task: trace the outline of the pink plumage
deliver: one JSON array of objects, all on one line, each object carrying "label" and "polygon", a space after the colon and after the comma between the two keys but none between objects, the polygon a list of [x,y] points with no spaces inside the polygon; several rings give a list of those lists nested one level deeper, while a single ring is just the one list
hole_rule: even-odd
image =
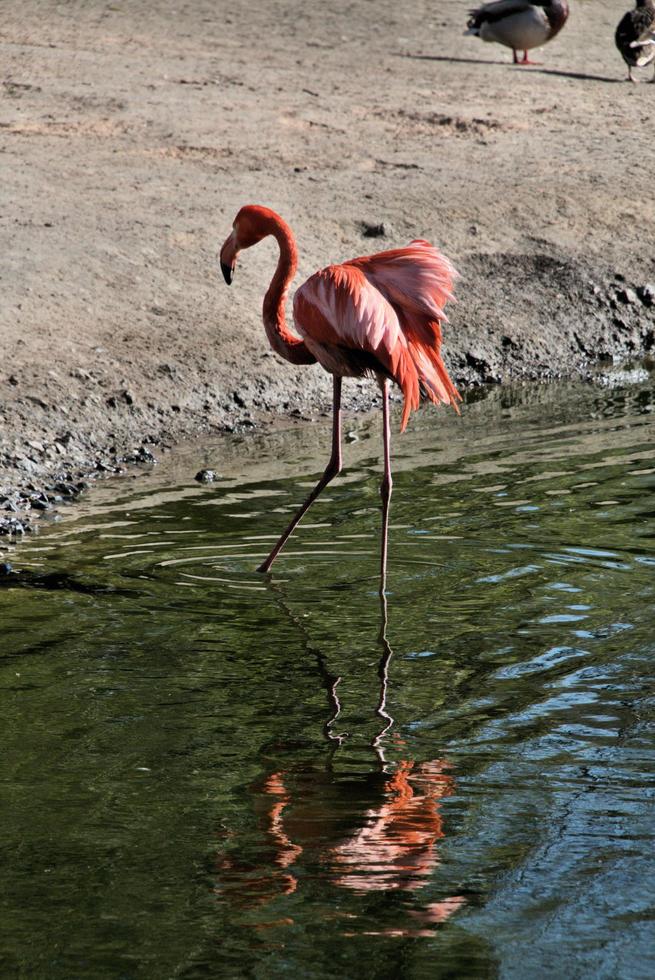
[{"label": "pink plumage", "polygon": [[309,350],[328,371],[346,376],[359,376],[366,371],[381,373],[397,383],[403,392],[404,402],[401,430],[405,429],[411,410],[418,408],[421,393],[436,403],[450,404],[458,411],[460,396],[448,375],[441,357],[441,323],[447,320],[443,308],[453,297],[453,282],[457,274],[449,260],[425,240],[415,240],[409,246],[354,259],[339,265],[329,266],[310,277],[296,292],[293,305],[294,321]]},{"label": "pink plumage", "polygon": [[294,321],[302,340],[287,330],[284,301],[297,267],[297,251],[291,229],[273,210],[251,204],[241,209],[221,250],[220,262],[226,282],[231,283],[239,251],[254,245],[267,235],[273,235],[281,246],[277,268],[263,302],[263,321],[272,348],[294,364],[320,363],[334,378],[334,415],[332,455],[322,479],[292,521],[260,569],[266,572],[305,512],[324,487],[341,469],[340,425],[341,421],[341,378],[371,375],[377,378],[383,395],[385,470],[382,488],[383,506],[383,527],[381,592],[385,583],[388,517],[391,488],[388,379],[399,385],[405,398],[400,431],[405,429],[411,411],[418,408],[421,396],[458,409],[459,394],[447,372],[441,356],[441,324],[447,320],[443,307],[453,298],[453,284],[457,274],[451,263],[440,251],[425,240],[413,240],[408,246],[354,259],[319,270],[297,289],[293,303]]}]

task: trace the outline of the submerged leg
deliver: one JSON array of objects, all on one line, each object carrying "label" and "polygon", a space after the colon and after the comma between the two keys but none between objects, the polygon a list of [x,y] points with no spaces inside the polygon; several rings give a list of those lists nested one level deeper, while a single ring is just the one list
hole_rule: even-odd
[{"label": "submerged leg", "polygon": [[381,382],[383,405],[383,431],[384,453],[384,473],[381,486],[382,508],[381,570],[380,593],[384,595],[386,588],[386,570],[387,560],[389,511],[392,488],[390,453],[390,424],[388,390],[388,383],[386,379]]},{"label": "submerged leg", "polygon": [[258,567],[257,571],[264,572],[268,571],[291,534],[307,510],[329,482],[341,471],[342,466],[341,443],[341,392],[342,378],[335,375],[333,379],[333,418],[332,449],[331,456],[323,476],[283,533],[266,560]]}]

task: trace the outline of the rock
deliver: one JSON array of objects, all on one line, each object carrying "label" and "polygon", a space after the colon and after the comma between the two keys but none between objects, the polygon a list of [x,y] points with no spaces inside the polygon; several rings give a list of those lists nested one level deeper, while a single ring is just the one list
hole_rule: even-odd
[{"label": "rock", "polygon": [[198,482],[206,484],[212,483],[216,481],[217,475],[215,471],[211,469],[202,469],[195,475],[194,479]]},{"label": "rock", "polygon": [[99,472],[114,473],[119,473],[123,471],[120,466],[116,465],[110,461],[106,461],[100,458],[96,460],[95,466],[95,470]]},{"label": "rock", "polygon": [[143,445],[119,457],[119,462],[134,463],[147,463],[156,464],[158,461],[152,452]]},{"label": "rock", "polygon": [[489,360],[480,352],[467,351],[465,356],[466,364],[484,376],[490,368]]},{"label": "rock", "polygon": [[632,288],[626,287],[626,288],[618,290],[616,294],[617,299],[622,303],[631,305],[638,303],[638,297],[636,292]]},{"label": "rock", "polygon": [[655,306],[655,284],[649,283],[637,288],[637,296],[645,306],[650,307]]},{"label": "rock", "polygon": [[29,526],[15,518],[9,517],[0,519],[0,536],[8,536],[27,533],[27,531],[31,530]]},{"label": "rock", "polygon": [[106,405],[111,408],[117,408],[119,400],[130,406],[134,404],[134,397],[130,391],[126,390],[122,390],[118,395],[109,396],[106,400]]},{"label": "rock", "polygon": [[64,481],[60,481],[54,484],[54,488],[63,498],[72,498],[76,496],[78,492],[77,488],[73,485]]},{"label": "rock", "polygon": [[366,221],[360,221],[360,227],[363,237],[372,238],[385,237],[386,231],[384,223],[373,223]]}]

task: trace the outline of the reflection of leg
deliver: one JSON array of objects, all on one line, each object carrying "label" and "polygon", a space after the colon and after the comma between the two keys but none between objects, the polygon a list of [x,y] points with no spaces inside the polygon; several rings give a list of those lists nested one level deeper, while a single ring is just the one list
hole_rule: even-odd
[{"label": "reflection of leg", "polygon": [[267,572],[273,563],[289,537],[303,516],[328,483],[341,471],[342,465],[340,429],[341,431],[341,387],[342,381],[341,377],[333,376],[333,418],[332,451],[331,456],[323,476],[283,533],[266,560],[256,569],[261,572]]},{"label": "reflection of leg", "polygon": [[371,744],[384,769],[386,760],[382,743],[384,738],[393,725],[394,720],[387,710],[387,700],[389,673],[389,667],[393,653],[386,636],[387,622],[387,600],[385,592],[380,592],[381,610],[381,626],[378,639],[382,649],[382,655],[378,665],[378,675],[380,682],[380,690],[379,699],[375,714],[383,720],[384,726],[374,738]]},{"label": "reflection of leg", "polygon": [[386,573],[387,559],[389,510],[392,486],[390,455],[390,426],[388,392],[388,383],[386,379],[381,382],[383,401],[383,430],[384,452],[384,473],[381,486],[382,508],[381,572],[380,591],[383,595],[386,588]]},{"label": "reflection of leg", "polygon": [[269,582],[269,586],[279,606],[292,623],[298,630],[303,639],[303,647],[306,652],[315,656],[318,670],[325,688],[331,713],[323,725],[323,733],[331,748],[330,758],[349,736],[348,731],[337,734],[332,732],[332,726],[341,713],[341,705],[337,690],[342,678],[338,675],[331,674],[328,669],[325,657],[321,650],[311,642],[311,638],[304,623],[290,609],[282,595],[280,587],[277,583]]}]

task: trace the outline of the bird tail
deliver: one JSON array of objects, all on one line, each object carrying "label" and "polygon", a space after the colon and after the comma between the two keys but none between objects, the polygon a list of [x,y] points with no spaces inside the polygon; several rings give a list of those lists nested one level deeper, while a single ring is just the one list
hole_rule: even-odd
[{"label": "bird tail", "polygon": [[392,376],[403,392],[404,402],[400,429],[401,433],[405,430],[411,411],[419,409],[421,394],[421,385],[416,365],[408,349],[403,352],[404,356],[400,360]]},{"label": "bird tail", "polygon": [[436,404],[443,404],[452,406],[459,415],[459,407],[458,403],[462,401],[462,397],[449,375],[444,364],[438,349],[431,348],[419,348],[417,352],[419,363],[421,387],[428,399]]},{"label": "bird tail", "polygon": [[483,12],[483,8],[469,10],[469,18],[467,22],[467,29],[463,34],[468,35],[479,36],[480,30],[484,19]]},{"label": "bird tail", "polygon": [[[459,403],[462,397],[447,372],[439,351],[436,347],[409,343],[409,353],[413,371],[405,373],[405,378],[398,379],[404,396],[404,404],[401,422],[401,432],[405,430],[411,412],[419,407],[421,394],[435,404],[451,405],[460,415]],[[439,325],[434,324],[438,330]]]}]

